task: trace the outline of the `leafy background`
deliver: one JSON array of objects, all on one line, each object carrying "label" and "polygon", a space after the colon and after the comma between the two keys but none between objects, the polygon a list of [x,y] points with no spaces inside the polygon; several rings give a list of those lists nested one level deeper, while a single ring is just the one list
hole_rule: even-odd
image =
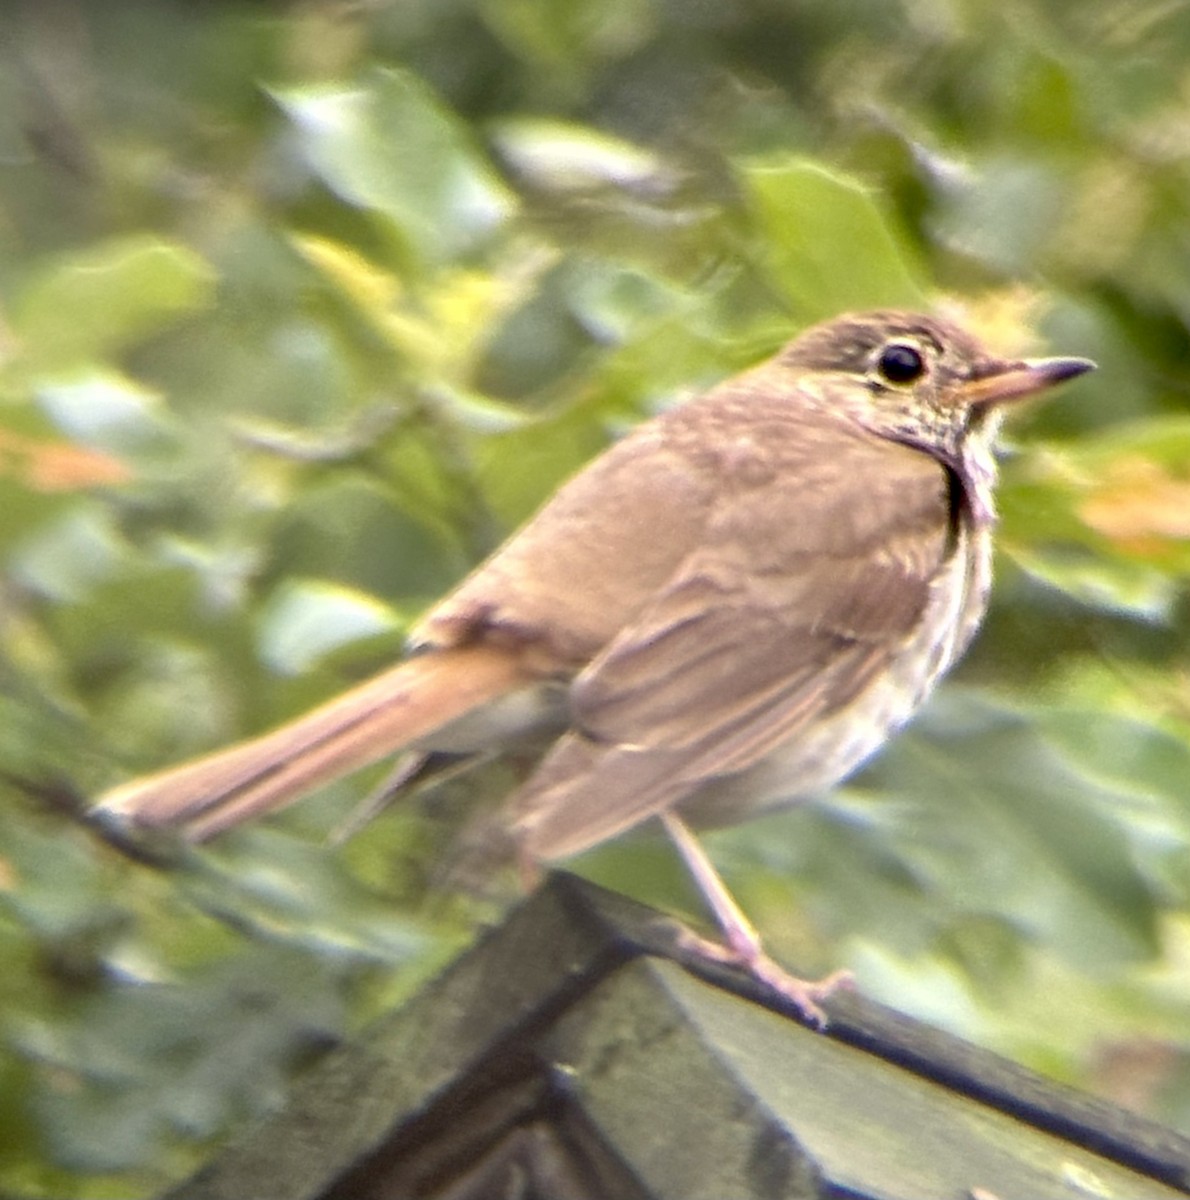
[{"label": "leafy background", "polygon": [[[878,303],[943,304],[1005,348],[1088,354],[1101,371],[1015,419],[1004,471],[996,601],[980,643],[912,730],[848,788],[816,805],[711,837],[711,849],[775,952],[809,970],[851,964],[867,993],[1184,1129],[1190,1126],[1190,663],[1190,421],[1188,394],[1190,9],[1158,0],[841,0],[445,0],[242,2],[32,0],[0,3],[0,822],[0,1191],[15,1196],[147,1196],[194,1167],[243,1120],[281,1101],[293,1072],[417,986],[510,901],[510,885],[440,886],[471,799],[451,790],[397,810],[338,847],[327,839],[367,786],[358,779],[200,853],[153,866],[121,856],[74,820],[72,798],[268,725],[391,660],[410,621],[567,475],[631,423],[764,356],[810,319]],[[639,897],[696,914],[698,905],[664,847],[645,834],[586,857],[576,868]]]}]

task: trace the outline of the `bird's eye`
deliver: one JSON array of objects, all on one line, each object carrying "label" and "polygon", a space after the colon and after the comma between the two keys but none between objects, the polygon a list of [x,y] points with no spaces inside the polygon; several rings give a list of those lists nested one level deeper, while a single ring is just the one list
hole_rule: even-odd
[{"label": "bird's eye", "polygon": [[900,342],[893,342],[884,347],[877,361],[877,368],[880,374],[887,382],[897,385],[909,384],[921,378],[926,373],[926,363],[920,350],[912,344]]}]

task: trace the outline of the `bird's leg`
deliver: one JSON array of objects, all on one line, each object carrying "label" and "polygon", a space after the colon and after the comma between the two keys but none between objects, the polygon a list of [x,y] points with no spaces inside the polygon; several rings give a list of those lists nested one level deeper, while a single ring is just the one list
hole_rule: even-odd
[{"label": "bird's leg", "polygon": [[700,844],[683,821],[673,811],[660,814],[661,820],[723,932],[725,944],[710,941],[687,931],[683,939],[684,945],[698,955],[719,962],[740,967],[790,1001],[807,1021],[819,1028],[825,1028],[828,1018],[819,1003],[840,987],[850,984],[852,977],[847,970],[837,971],[817,981],[807,981],[791,975],[765,953],[758,933],[732,896]]}]

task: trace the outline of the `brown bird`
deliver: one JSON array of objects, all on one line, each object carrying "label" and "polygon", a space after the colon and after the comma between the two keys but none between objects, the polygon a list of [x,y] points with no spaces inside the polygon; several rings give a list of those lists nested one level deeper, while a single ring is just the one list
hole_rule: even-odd
[{"label": "brown bird", "polygon": [[898,310],[842,316],[805,331],[770,360],[637,427],[559,490],[530,521],[423,618],[405,661],[275,731],[117,788],[98,801],[106,817],[136,826],[176,826],[198,840],[293,801],[334,779],[405,749],[397,780],[416,778],[438,752],[484,755],[534,736],[550,748],[507,806],[509,829],[525,860],[541,863],[574,855],[654,817],[660,818],[699,883],[724,933],[724,945],[699,941],[702,952],[743,966],[790,998],[808,1020],[824,1023],[819,1003],[840,978],[807,982],[788,975],[770,959],[687,827],[725,824],[820,793],[849,775],[907,720],[971,640],[985,609],[990,579],[995,437],[1002,405],[1084,373],[1094,365],[1079,357],[1022,361],[997,357],[949,321]]}]

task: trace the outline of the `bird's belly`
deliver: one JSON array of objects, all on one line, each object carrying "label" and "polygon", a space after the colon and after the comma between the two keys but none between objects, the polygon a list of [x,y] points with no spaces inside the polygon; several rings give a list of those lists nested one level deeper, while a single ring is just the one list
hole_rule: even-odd
[{"label": "bird's belly", "polygon": [[966,533],[932,587],[930,601],[916,630],[867,689],[844,707],[814,719],[753,767],[739,774],[709,780],[679,807],[683,817],[703,828],[735,823],[769,809],[788,806],[823,793],[847,778],[917,711],[939,679],[964,651],[983,616],[990,584],[990,540],[984,535]]}]

